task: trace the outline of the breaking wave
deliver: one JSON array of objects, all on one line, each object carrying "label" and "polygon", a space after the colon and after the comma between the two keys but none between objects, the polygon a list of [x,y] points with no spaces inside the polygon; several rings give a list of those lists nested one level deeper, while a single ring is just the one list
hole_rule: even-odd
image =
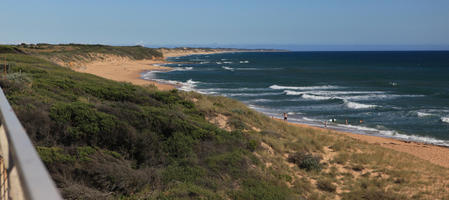
[{"label": "breaking wave", "polygon": [[268,88],[280,90],[286,89],[287,90],[315,90],[322,89],[320,90],[333,89],[337,89],[342,88],[344,87],[330,85],[318,86],[304,86],[300,87],[292,86],[284,86],[276,85],[272,85]]},{"label": "breaking wave", "polygon": [[449,123],[449,117],[441,117],[440,119],[442,122]]},{"label": "breaking wave", "polygon": [[349,101],[345,99],[343,100],[346,107],[353,109],[366,109],[378,107],[377,105],[367,104],[358,103]]},{"label": "breaking wave", "polygon": [[422,112],[417,111],[416,114],[418,117],[428,117],[433,115],[434,114]]},{"label": "breaking wave", "polygon": [[235,69],[231,67],[223,66],[222,67],[223,69],[231,71],[234,71]]},{"label": "breaking wave", "polygon": [[171,71],[188,71],[193,69],[193,67],[175,67],[171,69],[173,70]]}]

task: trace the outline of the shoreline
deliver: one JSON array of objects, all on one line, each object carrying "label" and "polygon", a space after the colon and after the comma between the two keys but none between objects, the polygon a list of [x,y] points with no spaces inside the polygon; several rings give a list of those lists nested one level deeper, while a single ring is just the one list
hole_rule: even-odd
[{"label": "shoreline", "polygon": [[[173,69],[170,67],[160,66],[157,64],[166,64],[173,63],[166,60],[167,58],[194,55],[203,55],[224,53],[243,52],[245,51],[216,51],[214,52],[179,52],[176,54],[168,54],[172,56],[164,56],[164,59],[156,60],[134,60],[126,59],[101,61],[89,63],[82,67],[74,68],[75,71],[89,73],[112,80],[130,83],[143,86],[153,84],[160,90],[170,90],[178,88],[180,86],[171,84],[158,82],[158,81],[143,79],[141,74],[144,72],[155,71],[169,71]],[[300,123],[288,122],[289,125],[306,128],[314,129],[324,131],[329,131],[336,134],[346,136],[364,142],[381,146],[382,147],[409,154],[443,167],[449,168],[449,148],[433,144],[422,142],[408,141],[392,138],[348,132],[338,130]]]}]

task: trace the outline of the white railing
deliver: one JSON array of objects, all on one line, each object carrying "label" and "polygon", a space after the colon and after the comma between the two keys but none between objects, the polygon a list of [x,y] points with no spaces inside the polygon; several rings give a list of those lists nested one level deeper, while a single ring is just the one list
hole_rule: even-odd
[{"label": "white railing", "polygon": [[38,200],[57,200],[62,199],[59,193],[40,158],[33,145],[5,96],[2,89],[0,87],[0,119],[1,123],[0,130],[0,173],[0,199],[23,200],[21,199]]}]

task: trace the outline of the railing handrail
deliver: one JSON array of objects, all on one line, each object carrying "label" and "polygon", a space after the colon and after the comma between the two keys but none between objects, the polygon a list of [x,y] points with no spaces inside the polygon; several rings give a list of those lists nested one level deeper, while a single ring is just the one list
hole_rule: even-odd
[{"label": "railing handrail", "polygon": [[18,172],[22,190],[26,199],[35,200],[57,200],[62,199],[56,187],[33,145],[9,103],[1,88],[0,89],[0,119],[8,139],[10,155]]}]

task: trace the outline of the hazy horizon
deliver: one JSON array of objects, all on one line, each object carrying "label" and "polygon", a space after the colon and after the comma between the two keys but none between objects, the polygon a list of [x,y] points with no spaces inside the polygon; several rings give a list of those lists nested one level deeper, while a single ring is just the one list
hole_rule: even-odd
[{"label": "hazy horizon", "polygon": [[284,0],[275,2],[250,0],[244,2],[232,0],[224,2],[218,1],[128,1],[124,2],[99,0],[95,1],[66,1],[62,2],[54,0],[32,1],[20,1],[4,0],[0,14],[0,26],[4,31],[0,32],[0,43],[74,43],[115,45],[120,44],[154,46],[213,46],[228,47],[250,46],[267,48],[278,47],[287,47],[292,50],[447,50],[449,46],[449,1],[439,0],[432,1],[406,0],[391,1],[383,0],[372,2],[351,0],[342,2],[316,1],[298,1]]}]

